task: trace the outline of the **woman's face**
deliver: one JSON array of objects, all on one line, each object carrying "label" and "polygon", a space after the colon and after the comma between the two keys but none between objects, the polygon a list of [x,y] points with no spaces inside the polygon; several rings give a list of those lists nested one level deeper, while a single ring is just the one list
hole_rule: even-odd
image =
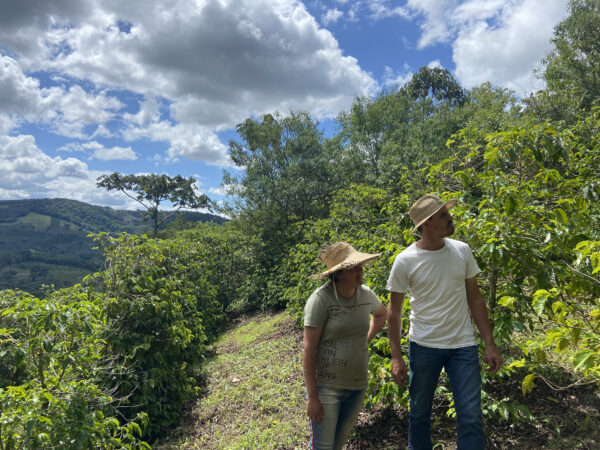
[{"label": "woman's face", "polygon": [[341,270],[338,274],[338,283],[349,286],[358,287],[364,283],[363,276],[363,269],[362,265],[358,265],[352,268]]}]

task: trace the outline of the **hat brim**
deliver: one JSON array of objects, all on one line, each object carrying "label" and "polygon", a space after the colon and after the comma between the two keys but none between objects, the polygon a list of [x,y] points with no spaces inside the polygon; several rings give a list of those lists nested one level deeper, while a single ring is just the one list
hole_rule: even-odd
[{"label": "hat brim", "polygon": [[380,257],[382,253],[370,254],[357,252],[356,258],[351,261],[346,261],[342,263],[336,265],[330,268],[326,271],[319,274],[315,274],[310,276],[311,279],[322,279],[326,278],[331,274],[341,270],[349,269],[357,266],[367,264]]},{"label": "hat brim", "polygon": [[419,227],[440,210],[444,207],[451,208],[457,204],[457,200],[456,199],[452,199],[441,205],[434,211],[426,217],[416,224],[412,230],[412,233],[416,232]]}]

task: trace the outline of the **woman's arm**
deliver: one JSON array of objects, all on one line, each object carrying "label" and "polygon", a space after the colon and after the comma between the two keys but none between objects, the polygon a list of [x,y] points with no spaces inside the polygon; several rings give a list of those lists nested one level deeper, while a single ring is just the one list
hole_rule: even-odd
[{"label": "woman's arm", "polygon": [[309,419],[316,422],[320,422],[323,417],[323,407],[318,396],[316,375],[317,347],[323,328],[304,326],[303,349],[303,367],[305,384],[308,398],[307,403],[307,415]]},{"label": "woman's arm", "polygon": [[387,312],[386,307],[382,305],[372,316],[370,322],[370,326],[367,337],[367,342],[370,342],[381,328],[382,328],[385,323],[387,319]]}]

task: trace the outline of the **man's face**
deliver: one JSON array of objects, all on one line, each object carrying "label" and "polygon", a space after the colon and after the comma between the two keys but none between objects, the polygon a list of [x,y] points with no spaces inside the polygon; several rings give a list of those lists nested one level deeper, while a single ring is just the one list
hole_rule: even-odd
[{"label": "man's face", "polygon": [[432,216],[428,220],[424,225],[427,228],[428,232],[432,234],[436,237],[444,237],[452,235],[454,233],[454,229],[453,218],[445,205],[437,212]]}]

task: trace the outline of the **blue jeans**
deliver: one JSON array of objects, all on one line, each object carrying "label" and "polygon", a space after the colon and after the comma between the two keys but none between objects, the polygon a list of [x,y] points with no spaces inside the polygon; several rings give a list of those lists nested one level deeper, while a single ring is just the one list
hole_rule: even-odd
[{"label": "blue jeans", "polygon": [[446,371],[451,385],[457,417],[457,449],[462,450],[476,450],[485,448],[481,409],[481,379],[479,358],[476,346],[472,346],[453,349],[441,349],[422,346],[409,341],[410,380],[409,385],[410,402],[409,421],[409,450],[428,450],[432,449],[430,434],[430,421],[433,399],[442,368]]},{"label": "blue jeans", "polygon": [[363,404],[363,401],[366,390],[356,390],[334,389],[323,387],[318,387],[318,395],[324,410],[324,416],[321,422],[314,422],[309,419],[309,430],[310,434],[309,449],[319,450],[340,449],[344,446],[357,419],[358,414]]}]

